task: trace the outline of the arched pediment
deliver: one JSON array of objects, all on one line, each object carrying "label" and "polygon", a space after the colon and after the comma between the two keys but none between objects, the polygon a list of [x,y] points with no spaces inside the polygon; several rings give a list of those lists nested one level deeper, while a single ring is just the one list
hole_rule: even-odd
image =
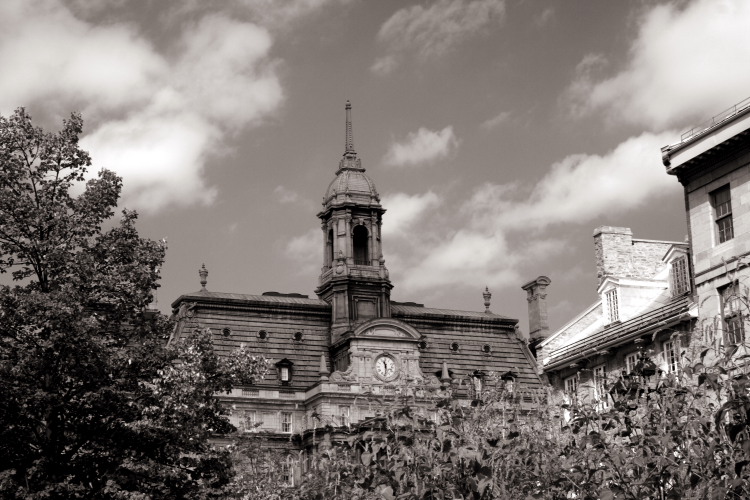
[{"label": "arched pediment", "polygon": [[418,341],[422,336],[416,329],[409,325],[398,320],[390,318],[376,318],[359,325],[353,332],[353,337],[361,337],[385,339],[397,339]]}]

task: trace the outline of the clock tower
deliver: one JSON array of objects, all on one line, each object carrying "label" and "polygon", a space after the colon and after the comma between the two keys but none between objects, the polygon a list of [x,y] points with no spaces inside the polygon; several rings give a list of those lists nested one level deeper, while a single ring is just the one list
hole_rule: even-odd
[{"label": "clock tower", "polygon": [[418,343],[422,335],[415,329],[391,317],[390,292],[392,288],[382,251],[381,227],[384,210],[374,183],[367,175],[354,148],[351,115],[351,103],[346,101],[345,150],[333,180],[329,185],[323,200],[323,209],[318,215],[321,221],[324,247],[323,260],[317,295],[331,305],[330,348],[334,371],[330,379],[360,380],[379,384],[420,378]]},{"label": "clock tower", "polygon": [[324,241],[323,264],[316,294],[332,305],[331,340],[334,344],[358,325],[374,318],[390,318],[390,291],[392,286],[382,253],[381,240],[382,217],[385,211],[380,202],[380,197],[372,180],[368,177],[354,148],[351,115],[351,103],[346,101],[345,150],[334,179],[329,185],[323,200],[323,209],[319,214]]}]

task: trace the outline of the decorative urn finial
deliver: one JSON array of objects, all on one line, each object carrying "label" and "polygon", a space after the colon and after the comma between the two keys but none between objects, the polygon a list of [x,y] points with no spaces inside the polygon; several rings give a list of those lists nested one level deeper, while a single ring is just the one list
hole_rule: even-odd
[{"label": "decorative urn finial", "polygon": [[486,286],[485,290],[483,294],[485,309],[485,313],[491,313],[490,308],[490,300],[492,296],[492,295],[487,286]]},{"label": "decorative urn finial", "polygon": [[201,290],[206,290],[206,288],[208,272],[205,266],[205,264],[202,264],[202,266],[199,271]]}]

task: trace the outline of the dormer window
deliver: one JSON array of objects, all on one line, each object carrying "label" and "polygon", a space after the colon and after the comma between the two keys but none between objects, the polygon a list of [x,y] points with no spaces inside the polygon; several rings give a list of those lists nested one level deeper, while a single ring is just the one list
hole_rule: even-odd
[{"label": "dormer window", "polygon": [[619,308],[618,291],[616,288],[605,292],[605,299],[608,323],[613,323],[619,320]]},{"label": "dormer window", "polygon": [[288,385],[291,381],[292,377],[292,373],[293,363],[285,358],[275,364],[277,368],[279,379],[282,385]]},{"label": "dormer window", "polygon": [[689,278],[687,256],[683,256],[677,258],[671,262],[671,267],[670,278],[672,289],[672,295],[675,296],[684,294],[690,290],[690,282]]}]

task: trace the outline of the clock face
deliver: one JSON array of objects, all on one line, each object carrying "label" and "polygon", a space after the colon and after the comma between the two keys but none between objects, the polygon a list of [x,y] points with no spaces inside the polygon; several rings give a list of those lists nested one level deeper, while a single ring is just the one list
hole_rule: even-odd
[{"label": "clock face", "polygon": [[395,360],[388,356],[381,356],[376,360],[375,365],[376,372],[381,378],[386,379],[391,379],[395,377],[397,370]]}]

